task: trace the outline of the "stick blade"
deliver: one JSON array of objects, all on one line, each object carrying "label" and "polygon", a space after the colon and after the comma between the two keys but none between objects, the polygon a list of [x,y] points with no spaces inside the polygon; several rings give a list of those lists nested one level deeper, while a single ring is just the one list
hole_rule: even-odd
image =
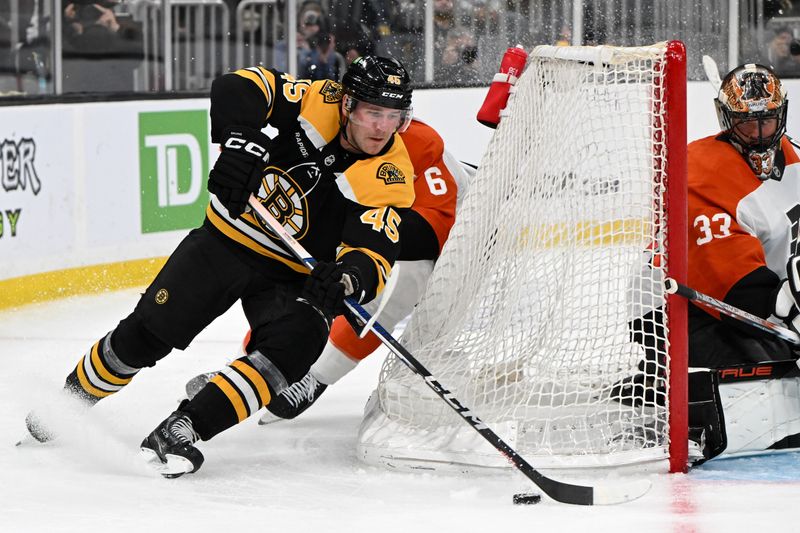
[{"label": "stick blade", "polygon": [[612,505],[629,502],[637,499],[643,496],[649,491],[652,486],[652,482],[646,479],[641,479],[619,484],[605,485],[595,487],[593,493],[593,505]]},{"label": "stick blade", "polygon": [[706,76],[711,85],[718,91],[722,83],[717,64],[713,58],[705,54],[702,58],[702,62]]}]

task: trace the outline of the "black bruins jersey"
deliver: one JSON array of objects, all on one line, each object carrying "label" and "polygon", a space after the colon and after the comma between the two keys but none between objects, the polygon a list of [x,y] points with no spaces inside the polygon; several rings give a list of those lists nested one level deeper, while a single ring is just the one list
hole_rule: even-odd
[{"label": "black bruins jersey", "polygon": [[[316,259],[324,261],[340,260],[358,267],[362,275],[363,301],[368,301],[381,291],[399,252],[399,227],[402,212],[414,202],[413,168],[401,137],[396,133],[379,155],[353,154],[343,149],[338,138],[342,89],[339,82],[296,80],[290,75],[271,69],[254,67],[227,74],[214,81],[211,92],[212,142],[220,143],[223,130],[230,126],[240,125],[261,129],[270,124],[279,131],[270,148],[270,160],[256,196],[273,215]],[[235,242],[252,257],[257,254],[258,264],[268,275],[291,279],[308,273],[308,269],[250,212],[236,219],[231,218],[219,200],[213,194],[206,213],[205,225]]]}]

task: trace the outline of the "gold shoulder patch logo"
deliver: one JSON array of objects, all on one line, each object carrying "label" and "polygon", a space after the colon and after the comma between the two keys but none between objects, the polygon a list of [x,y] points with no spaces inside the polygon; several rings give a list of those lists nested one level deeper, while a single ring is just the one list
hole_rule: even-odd
[{"label": "gold shoulder patch logo", "polygon": [[323,96],[323,101],[326,103],[339,103],[342,98],[342,86],[338,82],[327,80],[323,85],[320,90],[320,92]]},{"label": "gold shoulder patch logo", "polygon": [[157,292],[155,296],[155,302],[160,305],[166,303],[169,297],[168,291],[166,289],[162,288],[157,291]]},{"label": "gold shoulder patch logo", "polygon": [[397,184],[405,184],[405,176],[401,170],[395,165],[389,162],[386,162],[381,164],[377,172],[377,178],[382,179],[386,185]]}]

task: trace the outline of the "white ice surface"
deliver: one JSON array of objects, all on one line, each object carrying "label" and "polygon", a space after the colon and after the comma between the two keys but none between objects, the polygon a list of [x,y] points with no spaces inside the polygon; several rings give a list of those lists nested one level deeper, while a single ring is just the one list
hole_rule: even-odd
[{"label": "white ice surface", "polygon": [[800,454],[712,462],[688,475],[655,475],[651,492],[638,501],[615,507],[580,508],[546,500],[537,506],[512,506],[513,493],[532,490],[531,484],[519,473],[467,477],[451,474],[392,472],[360,463],[355,454],[356,432],[365,402],[376,380],[381,358],[374,356],[329,391],[318,404],[298,420],[258,427],[257,416],[201,445],[207,461],[197,474],[166,481],[143,467],[137,454],[140,440],[175,408],[186,380],[200,372],[218,368],[234,354],[246,326],[238,306],[216,321],[184,352],[174,352],[153,369],[146,369],[122,392],[101,402],[87,414],[74,413],[59,401],[53,409],[62,411],[62,438],[48,445],[13,446],[24,433],[24,416],[32,405],[54,405],[55,393],[84,351],[132,310],[138,297],[136,290],[76,298],[0,313],[0,352],[2,383],[0,387],[0,532],[114,531],[127,532],[269,531],[336,532],[568,532],[712,532],[799,531],[797,505],[800,500]]}]

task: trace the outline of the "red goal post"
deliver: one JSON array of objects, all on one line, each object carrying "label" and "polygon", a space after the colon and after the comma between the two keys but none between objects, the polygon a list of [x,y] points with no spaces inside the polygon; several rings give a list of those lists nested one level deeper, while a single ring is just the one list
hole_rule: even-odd
[{"label": "red goal post", "polygon": [[[686,301],[663,290],[666,276],[686,283],[686,69],[684,44],[674,41],[641,47],[536,47],[458,210],[456,223],[401,342],[499,435],[538,469],[616,469],[685,471],[687,458],[687,360]],[[359,455],[367,461],[397,468],[470,470],[507,467],[501,457],[401,364],[388,357],[359,431]]]}]

